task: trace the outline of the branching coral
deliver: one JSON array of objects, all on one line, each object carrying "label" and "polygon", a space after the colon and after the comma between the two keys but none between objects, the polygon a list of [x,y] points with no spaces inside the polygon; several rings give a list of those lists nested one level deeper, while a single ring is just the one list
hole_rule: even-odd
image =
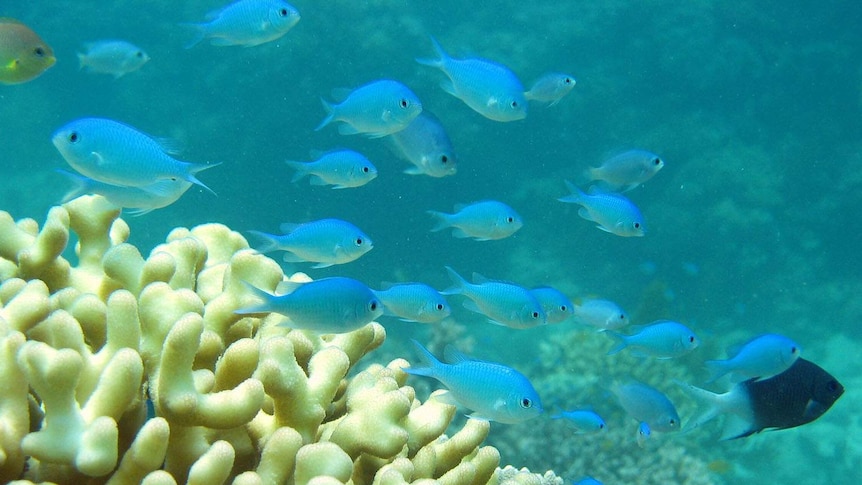
[{"label": "branching coral", "polygon": [[[127,241],[129,228],[102,198],[86,196],[51,210],[41,230],[33,220],[14,221],[7,213],[0,213],[0,377],[5,387],[0,399],[0,480],[126,484],[217,483],[255,484],[406,483],[482,484],[498,482],[498,450],[482,445],[489,430],[488,422],[470,421],[450,438],[443,434],[455,414],[454,407],[432,400],[420,403],[401,368],[410,365],[402,359],[350,373],[362,357],[381,345],[386,333],[376,322],[346,334],[324,336],[280,327],[278,314],[257,318],[235,315],[234,310],[250,302],[242,281],[270,290],[286,279],[277,263],[249,249],[243,237],[216,223],[174,231],[146,258]],[[62,256],[76,234],[77,264]],[[147,402],[151,401],[156,417],[148,417]],[[300,273],[291,280],[308,280]]]}]

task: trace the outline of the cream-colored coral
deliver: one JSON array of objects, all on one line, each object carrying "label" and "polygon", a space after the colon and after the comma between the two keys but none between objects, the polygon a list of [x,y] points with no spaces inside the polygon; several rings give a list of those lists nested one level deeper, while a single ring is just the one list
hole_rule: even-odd
[{"label": "cream-colored coral", "polygon": [[[287,279],[277,263],[249,249],[244,237],[219,224],[176,229],[146,257],[126,241],[130,232],[117,211],[99,197],[86,196],[52,209],[41,228],[32,220],[15,221],[0,211],[0,377],[5,386],[0,398],[0,481],[73,483],[93,480],[113,484],[233,483],[238,484],[483,484],[499,482],[499,451],[483,444],[490,423],[471,420],[450,438],[445,435],[456,409],[432,399],[422,403],[406,383],[405,360],[398,359],[385,366],[374,364],[348,377],[361,358],[384,343],[385,331],[377,322],[346,334],[322,335],[280,327],[278,315],[255,318],[234,314],[234,310],[248,304],[250,296],[243,282],[271,290]],[[72,236],[77,236],[77,263],[62,257]],[[290,280],[309,281],[306,275],[296,274]],[[148,402],[157,416],[148,418]]]}]

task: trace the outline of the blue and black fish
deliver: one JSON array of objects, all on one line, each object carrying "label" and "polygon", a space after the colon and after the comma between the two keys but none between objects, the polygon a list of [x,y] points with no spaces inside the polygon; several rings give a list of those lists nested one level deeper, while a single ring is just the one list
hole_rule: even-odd
[{"label": "blue and black fish", "polygon": [[704,406],[700,416],[692,420],[691,428],[698,426],[721,414],[728,414],[722,439],[743,438],[767,429],[787,429],[807,424],[819,418],[840,398],[844,391],[843,385],[834,377],[816,364],[799,357],[790,368],[782,373],[767,379],[758,380],[754,378],[738,383],[727,393],[717,394],[685,383],[681,386]]}]

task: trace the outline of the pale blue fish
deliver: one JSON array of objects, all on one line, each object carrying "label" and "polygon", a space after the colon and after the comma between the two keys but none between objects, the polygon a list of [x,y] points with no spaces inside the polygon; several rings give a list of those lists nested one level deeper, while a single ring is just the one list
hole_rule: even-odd
[{"label": "pale blue fish", "polygon": [[90,72],[109,74],[116,79],[126,74],[140,69],[151,58],[142,49],[133,44],[123,40],[103,40],[85,44],[85,51],[78,54],[80,68],[85,69]]},{"label": "pale blue fish", "polygon": [[111,204],[124,209],[132,215],[143,215],[154,210],[168,206],[180,198],[193,184],[184,180],[175,180],[167,179],[159,180],[147,186],[139,187],[118,186],[102,182],[77,174],[58,169],[56,170],[71,180],[74,186],[64,197],[61,203],[65,203],[73,199],[86,194],[97,194],[106,198]]},{"label": "pale blue fish", "polygon": [[281,325],[296,329],[311,330],[321,333],[344,333],[360,328],[380,316],[383,311],[382,304],[367,286],[356,280],[344,277],[330,277],[303,283],[282,282],[278,289],[288,289],[289,293],[281,295],[274,295],[246,283],[246,287],[261,303],[237,309],[234,313],[241,315],[265,313],[277,313],[287,317],[289,321]]},{"label": "pale blue fish", "polygon": [[487,316],[491,323],[519,329],[524,329],[547,324],[547,317],[540,303],[532,293],[527,289],[509,282],[488,280],[477,273],[473,275],[476,285],[467,281],[451,268],[447,266],[446,270],[455,285],[441,293],[445,295],[457,294],[462,295],[469,299],[464,302],[464,308]]},{"label": "pale blue fish", "polygon": [[573,194],[557,199],[560,201],[582,205],[577,214],[583,218],[597,223],[597,228],[616,235],[626,237],[640,237],[646,233],[646,224],[639,210],[630,200],[619,194],[601,192],[592,186],[588,194],[584,193],[570,182],[566,181],[567,186]]},{"label": "pale blue fish", "polygon": [[548,286],[532,288],[530,291],[540,303],[546,315],[547,323],[552,324],[560,323],[564,321],[574,314],[574,306],[567,296],[555,288]]},{"label": "pale blue fish", "polygon": [[323,219],[300,224],[285,223],[280,226],[285,235],[275,235],[257,231],[248,232],[263,239],[264,243],[255,249],[260,252],[265,253],[278,250],[287,252],[282,259],[287,262],[310,262],[317,263],[313,268],[321,268],[354,261],[372,249],[373,243],[369,236],[353,224],[339,219]]},{"label": "pale blue fish", "polygon": [[693,331],[681,323],[667,320],[659,320],[641,327],[637,333],[632,335],[624,335],[611,331],[606,331],[605,334],[617,341],[618,345],[608,352],[608,355],[614,355],[627,347],[637,354],[650,356],[660,359],[666,359],[679,357],[688,353],[696,348],[701,343]]},{"label": "pale blue fish", "polygon": [[639,446],[643,448],[646,444],[646,442],[650,439],[651,435],[651,430],[649,426],[646,422],[640,422],[637,431],[636,439]]},{"label": "pale blue fish", "polygon": [[452,227],[452,235],[457,238],[472,238],[479,241],[495,240],[509,237],[520,229],[524,225],[520,216],[514,209],[501,202],[492,200],[487,200],[465,205],[461,204],[455,206],[455,213],[451,214],[435,211],[426,211],[436,219],[436,225],[430,230],[434,232],[439,231]]},{"label": "pale blue fish", "polygon": [[664,161],[657,155],[648,151],[637,149],[633,149],[616,155],[608,159],[600,167],[592,167],[586,170],[585,175],[591,181],[600,181],[610,190],[617,190],[628,191],[642,184],[653,177],[656,173],[664,167]]},{"label": "pale blue fish", "polygon": [[485,117],[495,121],[506,122],[524,119],[527,114],[527,104],[523,86],[514,73],[504,65],[485,59],[478,58],[456,59],[449,56],[442,48],[436,40],[432,38],[438,59],[416,59],[421,64],[439,68],[448,76],[449,80],[441,83],[441,88],[448,93],[460,99],[471,108]]},{"label": "pale blue fish", "polygon": [[724,360],[709,360],[704,363],[712,375],[706,383],[712,382],[728,373],[733,373],[736,378],[746,379],[753,378],[757,380],[770,378],[783,372],[791,366],[801,354],[801,347],[794,341],[786,336],[775,334],[764,334],[745,343],[736,351],[734,357]]},{"label": "pale blue fish", "polygon": [[393,150],[400,156],[414,165],[403,172],[413,175],[426,175],[437,178],[456,174],[457,164],[454,148],[442,124],[436,116],[426,110],[412,120],[407,127],[387,137]]},{"label": "pale blue fish", "polygon": [[616,303],[612,301],[603,299],[586,299],[575,305],[574,312],[577,319],[581,322],[595,327],[602,331],[619,329],[629,324],[629,319],[625,311]]},{"label": "pale blue fish", "polygon": [[672,432],[680,429],[680,418],[673,404],[663,393],[652,387],[640,382],[635,381],[625,384],[615,384],[611,389],[628,415],[640,423],[645,423],[651,431]]},{"label": "pale blue fish", "polygon": [[366,184],[378,176],[378,172],[373,163],[360,153],[352,150],[336,150],[320,154],[317,160],[309,162],[291,161],[285,161],[289,166],[297,171],[291,181],[295,182],[309,175],[311,185],[333,185],[332,189],[338,189],[358,187]]},{"label": "pale blue fish", "polygon": [[328,114],[315,130],[319,130],[334,121],[344,122],[338,127],[339,133],[346,135],[365,134],[372,138],[378,138],[395,133],[407,127],[422,111],[422,105],[418,97],[406,86],[398,81],[384,79],[371,82],[352,91],[339,104],[331,104],[322,99],[322,103]]},{"label": "pale blue fish", "polygon": [[62,127],[53,134],[52,142],[70,166],[82,174],[95,180],[111,184],[137,187],[150,186],[159,180],[183,180],[200,186],[210,192],[213,191],[196,178],[195,174],[219,164],[204,165],[186,162],[175,159],[170,155],[174,151],[166,143],[151,137],[125,124],[113,120],[98,118],[83,118],[71,122]]},{"label": "pale blue fish", "polygon": [[408,322],[433,323],[441,321],[451,313],[451,307],[442,295],[435,289],[423,283],[401,283],[392,285],[375,293],[384,306],[384,315],[394,316]]},{"label": "pale blue fish", "polygon": [[576,81],[574,77],[567,74],[556,72],[551,72],[544,75],[535,81],[530,90],[524,93],[526,99],[540,102],[549,103],[548,106],[554,106],[575,87]]},{"label": "pale blue fish", "polygon": [[445,356],[448,363],[441,362],[418,342],[413,340],[420,353],[420,365],[402,369],[408,374],[431,377],[439,381],[448,389],[448,393],[454,403],[472,410],[471,418],[510,424],[522,422],[534,418],[543,412],[540,397],[526,377],[515,369],[501,364],[470,359],[450,346],[445,349]]},{"label": "pale blue fish", "polygon": [[278,39],[284,35],[300,21],[300,14],[294,7],[282,0],[239,0],[211,13],[206,16],[207,23],[197,23],[183,24],[195,29],[195,36],[185,47],[189,49],[205,39],[210,39],[211,44],[217,46],[239,45],[248,47],[255,46]]},{"label": "pale blue fish", "polygon": [[603,482],[600,481],[591,476],[585,476],[580,479],[575,481],[574,481],[572,485],[603,485]]},{"label": "pale blue fish", "polygon": [[563,419],[576,429],[575,434],[590,434],[605,431],[607,427],[603,419],[591,409],[581,409],[579,410],[565,411],[550,417],[553,419]]}]

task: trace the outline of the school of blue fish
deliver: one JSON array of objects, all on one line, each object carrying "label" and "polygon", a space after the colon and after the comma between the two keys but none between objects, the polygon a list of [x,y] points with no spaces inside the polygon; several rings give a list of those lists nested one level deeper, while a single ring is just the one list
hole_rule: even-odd
[{"label": "school of blue fish", "polygon": [[[247,302],[234,310],[237,316],[280,313],[284,327],[326,333],[349,332],[379,318],[433,324],[458,316],[447,299],[457,299],[464,308],[514,332],[528,332],[532,328],[569,322],[596,329],[615,343],[606,358],[624,350],[646,359],[672,360],[697,350],[701,342],[695,331],[679,321],[661,320],[633,328],[627,313],[611,299],[574,299],[550,286],[527,288],[516,282],[488,279],[474,272],[470,281],[452,268],[440,266],[452,279],[452,287],[440,291],[416,281],[383,284],[377,291],[354,279],[334,276],[305,283],[282,283],[276,288],[259,288],[247,283]],[[55,128],[51,141],[74,172],[58,170],[72,184],[63,201],[85,194],[97,194],[137,216],[172,204],[194,184],[216,195],[197,175],[218,165],[180,160],[177,144],[134,127],[130,121],[84,116]],[[716,394],[687,383],[678,383],[707,409],[692,422],[694,428],[723,413],[733,417],[726,437],[739,438],[767,429],[799,426],[819,418],[844,393],[840,382],[815,364],[800,359],[801,347],[789,337],[772,333],[755,336],[730,351],[727,360],[704,360],[710,384],[730,375],[727,394]],[[321,93],[321,117],[312,130],[337,129],[340,134],[379,138],[407,163],[406,174],[439,178],[456,176],[459,158],[446,130],[445,113],[431,113],[410,87],[395,79],[381,78],[352,89]],[[427,52],[416,52],[416,60],[430,77],[441,78],[440,87],[481,116],[497,122],[526,122],[531,102],[543,109],[558,106],[576,88],[575,76],[552,70],[525,89],[512,69],[497,61],[478,57],[461,58],[450,55],[436,38],[430,37]],[[502,363],[474,360],[447,346],[444,363],[415,340],[418,359],[403,371],[437,380],[446,390],[432,397],[466,409],[471,418],[513,424],[544,415],[541,397],[524,374]],[[560,179],[570,193],[557,200],[579,206],[577,214],[611,236],[648,237],[646,220],[634,202],[621,193],[634,191],[665,167],[665,160],[647,149],[634,148],[608,156],[602,163],[584,169],[587,189]],[[332,218],[281,224],[279,233],[247,231],[255,249],[261,253],[282,252],[284,261],[320,268],[354,262],[373,248],[372,238],[351,222]],[[281,0],[238,0],[208,15],[205,22],[185,22],[191,36],[184,48],[194,48],[204,40],[215,46],[257,46],[286,36],[302,20],[298,9]],[[511,237],[527,223],[512,207],[499,200],[462,201],[450,214],[441,207],[424,208],[430,218],[428,232],[451,230],[451,237],[472,239],[478,244]],[[287,160],[285,170],[293,172],[293,183],[308,178],[310,185],[346,190],[372,183],[380,170],[363,154],[347,149],[309,147],[310,161]],[[657,435],[679,431],[683,425],[674,405],[660,389],[633,380],[613,383],[609,390],[633,421],[632,438],[642,445]],[[86,41],[78,55],[81,69],[120,78],[145,67],[150,58],[144,50],[126,40]],[[568,425],[576,435],[606,431],[607,423],[585,403],[567,403],[568,408],[549,417]],[[14,37],[0,52],[7,58],[33,45],[50,54],[50,49],[24,25],[7,19],[0,27],[0,39]],[[6,84],[29,82],[53,64],[51,59],[26,71],[4,73]],[[445,44],[453,51],[472,48]]]}]

